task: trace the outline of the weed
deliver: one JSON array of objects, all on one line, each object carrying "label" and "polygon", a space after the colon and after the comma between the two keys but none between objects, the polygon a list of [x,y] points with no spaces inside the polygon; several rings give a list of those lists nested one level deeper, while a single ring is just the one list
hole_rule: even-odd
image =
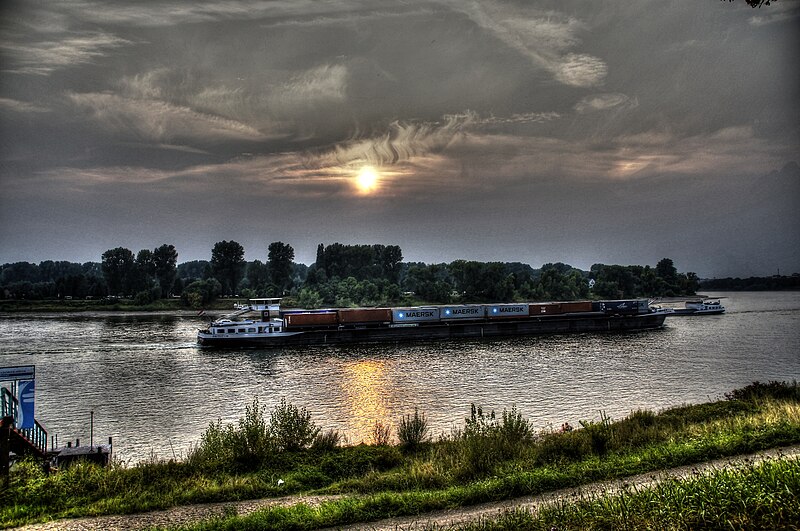
[{"label": "weed", "polygon": [[342,437],[340,432],[333,429],[326,430],[328,431],[318,433],[311,444],[311,449],[320,452],[327,452],[331,451],[340,445],[342,441]]},{"label": "weed", "polygon": [[391,426],[385,425],[381,422],[376,420],[373,426],[370,443],[376,446],[387,446],[391,439]]},{"label": "weed", "polygon": [[612,444],[613,432],[610,418],[601,410],[600,415],[601,418],[599,422],[581,420],[580,422],[589,437],[592,452],[600,456],[604,456],[609,450]]},{"label": "weed", "polygon": [[429,429],[424,413],[421,416],[418,412],[417,408],[415,408],[413,417],[407,415],[401,419],[397,429],[398,437],[401,446],[406,449],[413,450],[419,447],[422,443],[427,442]]}]

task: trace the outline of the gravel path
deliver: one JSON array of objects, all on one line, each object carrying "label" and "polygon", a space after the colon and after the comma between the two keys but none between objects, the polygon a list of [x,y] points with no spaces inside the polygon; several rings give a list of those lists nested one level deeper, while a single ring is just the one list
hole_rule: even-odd
[{"label": "gravel path", "polygon": [[[611,481],[594,483],[575,488],[564,489],[535,496],[528,496],[445,511],[437,511],[413,517],[394,518],[368,523],[362,523],[342,528],[348,530],[361,530],[365,529],[393,531],[422,529],[428,525],[449,526],[475,521],[483,517],[497,516],[506,510],[521,509],[535,510],[542,505],[561,500],[577,500],[591,496],[615,493],[630,487],[643,488],[669,478],[685,478],[701,472],[727,467],[738,467],[772,458],[800,458],[800,445],[771,450],[749,455],[720,459],[705,463],[653,472]],[[129,515],[118,515],[59,520],[25,526],[19,529],[27,531],[57,530],[62,531],[89,531],[143,529],[154,526],[176,526],[231,514],[245,515],[266,507],[287,506],[303,503],[312,506],[344,497],[338,496],[292,496],[254,500],[182,506],[159,511]]]}]

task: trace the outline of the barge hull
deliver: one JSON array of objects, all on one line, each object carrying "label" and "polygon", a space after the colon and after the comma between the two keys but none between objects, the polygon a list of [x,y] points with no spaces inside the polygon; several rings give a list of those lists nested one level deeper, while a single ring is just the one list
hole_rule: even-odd
[{"label": "barge hull", "polygon": [[505,337],[573,333],[600,332],[614,332],[656,329],[663,327],[666,314],[658,313],[624,316],[595,313],[569,316],[533,318],[518,320],[489,321],[465,323],[454,322],[408,326],[368,328],[343,328],[323,330],[309,330],[286,335],[217,338],[205,336],[198,337],[199,345],[207,347],[242,348],[269,348],[370,343],[395,343],[415,341],[433,341],[490,337]]}]

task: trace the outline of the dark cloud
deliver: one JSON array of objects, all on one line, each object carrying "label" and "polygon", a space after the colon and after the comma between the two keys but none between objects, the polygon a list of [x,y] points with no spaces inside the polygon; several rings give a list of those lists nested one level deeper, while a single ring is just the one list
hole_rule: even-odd
[{"label": "dark cloud", "polygon": [[[753,12],[744,3],[614,2],[464,2],[433,0],[404,2],[287,0],[190,2],[158,0],[112,4],[83,0],[65,0],[55,3],[5,2],[0,24],[0,261],[59,259],[96,260],[109,247],[150,248],[169,240],[185,259],[207,258],[214,241],[234,238],[247,247],[249,259],[264,258],[266,244],[277,239],[293,243],[300,260],[310,262],[319,241],[400,243],[409,259],[437,262],[461,258],[516,260],[538,264],[559,259],[585,268],[594,263],[651,263],[670,255],[681,268],[707,275],[800,271],[798,171],[790,162],[800,160],[800,92],[795,69],[799,4],[786,0]],[[353,180],[364,164],[375,167],[380,177],[374,194],[359,193]]]}]

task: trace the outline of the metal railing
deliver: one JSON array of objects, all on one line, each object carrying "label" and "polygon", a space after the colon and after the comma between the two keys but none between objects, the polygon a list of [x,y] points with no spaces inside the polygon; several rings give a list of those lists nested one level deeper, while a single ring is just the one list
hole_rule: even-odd
[{"label": "metal railing", "polygon": [[[38,421],[34,419],[34,427],[25,429],[13,428],[18,433],[37,450],[44,455],[47,451],[47,431]],[[6,388],[2,386],[2,398],[0,402],[2,402],[2,417],[11,417],[16,425],[18,399]]]}]

